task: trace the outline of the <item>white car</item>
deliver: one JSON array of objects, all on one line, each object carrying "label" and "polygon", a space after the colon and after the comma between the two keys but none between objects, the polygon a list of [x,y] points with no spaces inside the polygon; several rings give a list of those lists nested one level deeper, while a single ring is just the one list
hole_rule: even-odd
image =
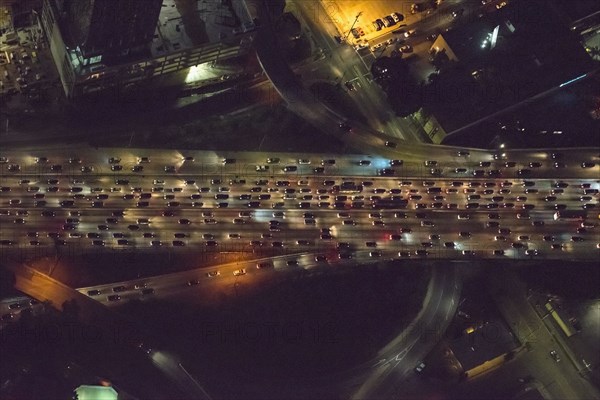
[{"label": "white car", "polygon": [[371,47],[371,51],[374,52],[380,48],[385,44],[383,43],[379,43]]},{"label": "white car", "polygon": [[402,14],[394,12],[390,14],[394,20],[395,22],[399,22],[403,20],[404,20],[404,16]]},{"label": "white car", "polygon": [[423,371],[426,365],[424,362],[420,362],[415,368],[415,372],[420,373]]},{"label": "white car", "polygon": [[244,275],[246,274],[246,270],[242,268],[242,269],[235,270],[233,273],[234,276],[239,276]]}]

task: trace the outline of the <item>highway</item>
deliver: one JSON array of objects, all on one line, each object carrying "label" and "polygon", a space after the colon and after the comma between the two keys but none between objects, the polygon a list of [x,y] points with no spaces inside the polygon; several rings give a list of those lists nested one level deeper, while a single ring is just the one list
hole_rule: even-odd
[{"label": "highway", "polygon": [[[484,154],[465,157],[437,156],[435,167],[402,160],[402,165],[391,167],[392,160],[379,157],[319,155],[245,153],[218,155],[211,152],[188,152],[124,149],[81,149],[67,153],[4,153],[9,162],[1,164],[0,221],[3,253],[32,251],[70,246],[82,251],[101,251],[105,247],[153,251],[162,246],[178,247],[181,252],[237,251],[267,246],[280,253],[335,250],[339,242],[348,243],[348,251],[371,251],[373,257],[433,257],[449,259],[480,258],[531,258],[587,260],[596,258],[599,239],[598,218],[598,165],[582,169],[581,162],[599,162],[596,151],[561,153],[565,168],[554,168],[548,152],[521,152],[507,155],[502,160],[476,161],[493,158]],[[588,216],[587,226],[580,221],[553,219],[557,209],[585,210]],[[527,160],[542,160],[538,167],[529,168]],[[529,170],[528,176],[518,177],[517,170]],[[35,162],[35,157],[47,157],[43,164]],[[382,168],[395,175],[380,176]],[[21,171],[10,173],[9,168],[17,165]],[[109,164],[110,157],[120,159],[119,163]],[[278,159],[277,163],[267,163],[267,158]],[[76,158],[81,162],[69,163],[69,158]],[[505,254],[494,254],[493,250],[503,250]],[[526,250],[537,250],[537,254],[528,254]],[[149,162],[137,162],[145,156]]]},{"label": "highway", "polygon": [[[267,36],[274,35],[269,24],[261,26],[257,43],[261,64],[290,108],[328,134],[332,134],[370,155],[343,155],[246,152],[242,153],[112,148],[30,149],[26,151],[3,149],[0,158],[0,254],[5,260],[40,254],[92,254],[124,250],[149,253],[167,250],[185,254],[270,250],[275,257],[229,264],[161,276],[76,289],[81,295],[112,307],[128,300],[177,295],[211,285],[235,287],[238,282],[273,273],[297,273],[342,265],[356,266],[387,259],[475,261],[482,259],[501,260],[550,260],[583,261],[596,260],[600,251],[599,199],[600,149],[477,150],[409,143],[420,139],[406,121],[393,121],[374,91],[355,96],[363,104],[373,129],[320,106],[282,61]],[[416,328],[405,331],[378,354],[371,367],[360,373],[361,384],[354,397],[390,396],[399,377],[406,377],[434,344],[417,345],[421,327],[442,331],[454,314],[460,286],[452,272],[435,275]],[[185,391],[201,398],[207,396],[174,358],[156,351],[150,358]],[[555,219],[555,212],[565,210],[586,211],[585,220]],[[356,53],[346,45],[332,57],[339,67]],[[351,59],[363,87],[368,84],[362,58]],[[30,295],[37,290],[20,281],[19,288]],[[1,320],[11,321],[15,310],[9,308]],[[402,139],[390,143],[389,133]],[[70,292],[64,296],[80,297]]]},{"label": "highway", "polygon": [[[524,251],[510,250],[516,240],[540,251],[539,257],[570,259],[593,257],[599,231],[592,227],[578,233],[581,222],[552,219],[558,204],[577,211],[586,205],[590,220],[597,214],[598,166],[582,169],[580,162],[598,162],[597,152],[593,150],[546,150],[508,152],[498,161],[489,152],[471,151],[469,156],[457,156],[457,149],[439,148],[435,166],[424,166],[416,151],[394,161],[383,157],[290,154],[189,152],[131,149],[94,149],[82,147],[64,151],[52,150],[2,153],[7,162],[0,164],[0,208],[2,248],[4,253],[65,246],[100,251],[105,247],[144,249],[167,246],[179,247],[178,251],[231,251],[268,246],[286,253],[335,249],[338,242],[348,242],[351,250],[382,251],[381,257],[396,257],[399,251],[409,251],[410,255],[431,241],[430,255],[446,258],[463,258],[462,250],[474,250],[477,257],[495,258],[490,249],[505,249],[508,257],[524,257]],[[393,198],[406,202],[397,209],[389,210],[377,204]],[[564,168],[554,168],[551,153],[561,157]],[[320,238],[324,227],[332,232],[332,240]],[[561,251],[549,251],[552,244],[565,244]],[[528,160],[539,160],[540,166],[529,169]],[[383,169],[391,169],[393,176],[377,175]],[[584,241],[572,242],[570,236],[581,235]],[[519,177],[518,170],[530,170],[526,177]],[[349,191],[341,188],[344,182],[353,184]],[[450,241],[455,243],[454,249],[441,245]],[[509,234],[498,233],[503,228],[511,229]],[[422,220],[431,221],[432,226],[423,226]],[[179,238],[183,244],[178,246],[172,243]],[[471,236],[459,236],[459,232],[469,232]],[[119,159],[118,163],[108,163],[110,158]],[[477,208],[467,208],[469,203],[478,204]],[[45,162],[36,162],[35,157],[45,158]],[[542,221],[544,226],[534,226],[535,221]],[[307,244],[298,245],[297,240],[306,240]],[[482,170],[483,177],[472,175]],[[167,174],[164,167],[175,168]],[[137,162],[145,156],[149,162]],[[144,168],[134,174],[133,168]],[[552,234],[552,241],[543,239]],[[322,166],[324,161],[335,164]]]}]

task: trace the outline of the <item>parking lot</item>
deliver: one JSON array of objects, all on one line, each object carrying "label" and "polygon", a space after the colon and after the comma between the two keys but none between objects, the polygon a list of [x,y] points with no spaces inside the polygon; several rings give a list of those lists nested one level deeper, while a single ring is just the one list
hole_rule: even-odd
[{"label": "parking lot", "polygon": [[[383,1],[385,0],[364,1],[366,0],[359,1],[323,0],[323,6],[328,16],[336,25],[343,39],[348,35],[348,41],[354,44],[365,44],[396,29],[402,29],[404,24],[410,25],[422,18],[422,14],[411,14],[411,2],[399,0]],[[355,27],[357,35],[349,30]]]},{"label": "parking lot", "polygon": [[31,103],[41,99],[42,95],[53,85],[57,75],[55,68],[51,60],[47,46],[44,41],[41,30],[36,25],[26,28],[20,28],[16,31],[8,32],[0,37],[0,97],[4,98],[9,109],[16,109],[27,107],[27,103]]}]

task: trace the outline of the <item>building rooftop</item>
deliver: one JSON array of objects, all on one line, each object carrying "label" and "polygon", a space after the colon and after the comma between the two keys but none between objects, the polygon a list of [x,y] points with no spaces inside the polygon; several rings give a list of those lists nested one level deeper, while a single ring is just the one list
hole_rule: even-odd
[{"label": "building rooftop", "polygon": [[[430,85],[429,107],[447,132],[451,132],[477,120],[517,104],[526,99],[558,86],[590,71],[594,68],[593,62],[575,35],[571,33],[566,24],[540,0],[528,0],[524,2],[515,2],[488,17],[474,19],[467,24],[441,35],[452,52],[456,55],[457,61],[443,69],[435,85]],[[443,43],[442,39],[434,41],[433,48]],[[456,87],[460,87],[461,96],[455,96]]]},{"label": "building rooftop", "polygon": [[151,46],[151,52],[153,57],[164,55],[176,51],[212,43],[216,43],[234,37],[233,30],[247,19],[244,15],[240,16],[235,14],[241,10],[232,6],[228,6],[226,2],[186,0],[164,0],[156,33]]}]

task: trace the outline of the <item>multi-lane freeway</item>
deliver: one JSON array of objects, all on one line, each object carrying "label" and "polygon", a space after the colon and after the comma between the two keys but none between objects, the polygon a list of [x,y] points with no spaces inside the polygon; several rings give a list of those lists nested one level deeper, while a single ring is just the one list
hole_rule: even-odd
[{"label": "multi-lane freeway", "polygon": [[[283,254],[294,252],[325,252],[339,250],[342,256],[366,249],[372,257],[511,258],[594,259],[597,255],[599,238],[598,221],[598,154],[592,151],[570,152],[546,151],[506,153],[497,160],[486,154],[462,155],[440,154],[419,162],[413,157],[391,160],[383,157],[246,153],[219,155],[213,153],[116,149],[86,150],[67,153],[6,154],[6,163],[1,164],[0,220],[2,252],[47,247],[75,246],[80,249],[125,248],[148,251],[165,246],[178,247],[180,251],[232,251],[257,247],[268,247]],[[555,212],[579,209],[587,214],[587,219],[556,219]]]}]

